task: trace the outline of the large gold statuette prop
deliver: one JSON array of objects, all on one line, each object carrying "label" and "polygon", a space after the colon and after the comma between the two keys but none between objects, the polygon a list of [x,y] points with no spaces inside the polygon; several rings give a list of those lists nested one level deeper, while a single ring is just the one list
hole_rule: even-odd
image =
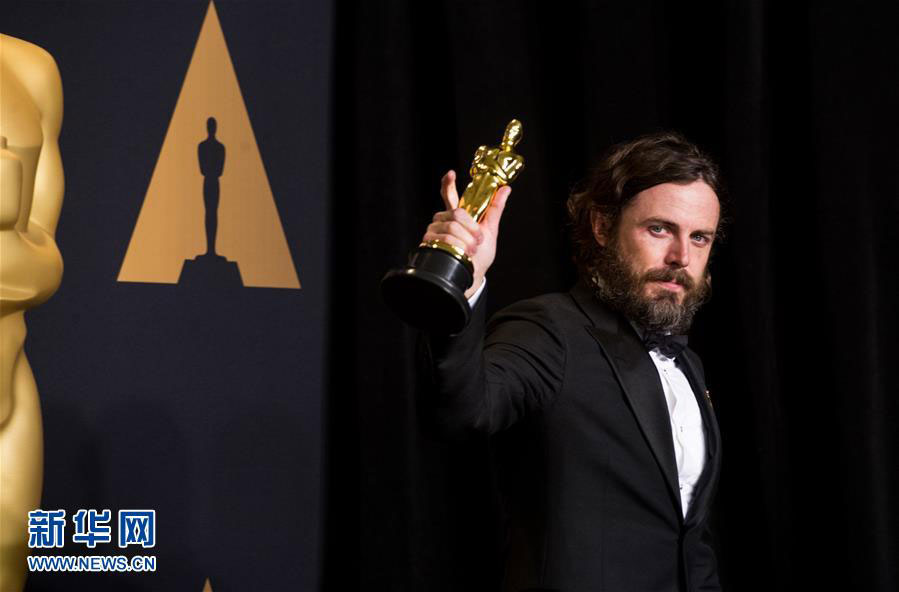
[{"label": "large gold statuette prop", "polygon": [[[435,240],[422,243],[410,255],[406,268],[391,270],[382,280],[381,288],[384,301],[399,317],[412,326],[428,331],[444,333],[459,333],[469,322],[471,311],[464,293],[472,284],[474,277],[473,263],[462,249],[442,241]],[[507,125],[500,146],[480,146],[475,153],[470,172],[471,180],[460,199],[459,207],[464,209],[479,223],[498,189],[512,182],[523,168],[524,158],[513,150],[522,137],[522,124],[514,119]]]},{"label": "large gold statuette prop", "polygon": [[62,119],[62,93],[60,77],[54,59],[44,50],[30,43],[0,33],[0,592],[20,592],[25,584],[28,535],[28,512],[40,507],[43,460],[42,423],[36,383],[24,351],[26,330],[24,312],[49,298],[58,288],[62,274],[62,260],[54,239],[63,193],[63,170],[57,141]]}]

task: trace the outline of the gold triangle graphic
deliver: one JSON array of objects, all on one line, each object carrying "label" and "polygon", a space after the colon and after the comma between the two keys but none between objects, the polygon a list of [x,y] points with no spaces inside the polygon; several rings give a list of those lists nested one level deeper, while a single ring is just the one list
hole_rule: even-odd
[{"label": "gold triangle graphic", "polygon": [[213,592],[213,590],[211,586],[211,583],[209,578],[208,577],[205,581],[204,586],[201,592]]},{"label": "gold triangle graphic", "polygon": [[[217,194],[217,216],[213,214],[215,229],[208,234],[215,237],[213,248],[216,254],[236,263],[244,286],[299,289],[300,285],[266,173],[214,4],[211,0],[136,224],[118,278],[120,282],[178,283],[185,260],[191,260],[207,252],[207,211],[216,212],[209,195]],[[223,147],[212,166],[199,145],[208,138]],[[212,129],[207,125],[211,117],[215,120]],[[200,161],[206,162],[202,173]]]}]

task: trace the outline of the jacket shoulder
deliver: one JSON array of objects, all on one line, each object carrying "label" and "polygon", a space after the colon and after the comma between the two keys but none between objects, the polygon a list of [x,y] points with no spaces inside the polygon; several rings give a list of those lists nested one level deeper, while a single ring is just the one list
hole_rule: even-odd
[{"label": "jacket shoulder", "polygon": [[536,322],[561,323],[572,318],[587,321],[587,319],[577,306],[570,293],[549,293],[518,301],[500,310],[492,316],[489,322],[489,326],[494,326],[499,323],[514,319],[531,320]]}]

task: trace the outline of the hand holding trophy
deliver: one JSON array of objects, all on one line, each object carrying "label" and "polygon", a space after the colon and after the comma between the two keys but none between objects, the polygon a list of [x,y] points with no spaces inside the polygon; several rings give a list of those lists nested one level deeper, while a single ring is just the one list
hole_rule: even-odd
[{"label": "hand holding trophy", "polygon": [[480,284],[486,270],[493,261],[499,220],[510,189],[505,187],[517,177],[524,165],[523,157],[513,150],[522,137],[522,125],[517,119],[507,125],[501,144],[493,147],[481,146],[476,151],[470,171],[472,178],[461,198],[456,198],[455,175],[451,170],[443,179],[441,193],[447,210],[436,214],[421,243],[410,255],[408,267],[390,271],[381,282],[382,295],[388,306],[405,322],[423,330],[442,333],[458,333],[467,325],[471,312],[468,304],[466,290],[474,291]]}]

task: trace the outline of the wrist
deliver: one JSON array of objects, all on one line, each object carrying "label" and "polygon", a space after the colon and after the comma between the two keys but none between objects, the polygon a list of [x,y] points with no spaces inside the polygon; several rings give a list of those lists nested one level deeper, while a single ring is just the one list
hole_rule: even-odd
[{"label": "wrist", "polygon": [[484,280],[484,275],[476,274],[473,281],[472,286],[467,289],[464,294],[465,298],[469,300],[471,299],[473,295],[477,293],[482,284]]}]

